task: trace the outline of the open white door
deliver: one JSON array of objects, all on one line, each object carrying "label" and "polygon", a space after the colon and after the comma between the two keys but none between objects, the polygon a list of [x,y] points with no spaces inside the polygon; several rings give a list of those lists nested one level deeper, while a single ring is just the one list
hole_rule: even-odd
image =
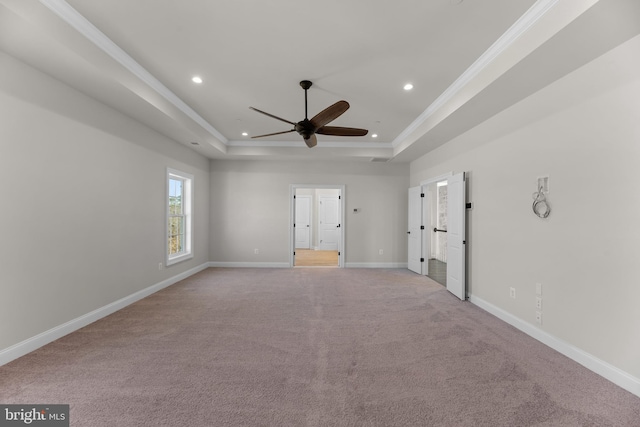
[{"label": "open white door", "polygon": [[408,269],[422,275],[422,232],[421,228],[422,224],[422,201],[421,186],[409,188],[408,193]]},{"label": "open white door", "polygon": [[448,179],[447,234],[447,289],[456,296],[462,300],[466,300],[465,265],[465,249],[466,239],[465,235],[466,225],[465,219],[466,207],[466,197],[465,172],[455,175]]},{"label": "open white door", "polygon": [[319,221],[319,237],[318,248],[321,250],[340,250],[341,232],[341,226],[340,215],[341,211],[340,200],[340,196],[320,196],[319,201],[318,213]]},{"label": "open white door", "polygon": [[294,225],[295,229],[295,249],[310,249],[310,234],[311,196],[300,195],[295,197],[295,221]]}]

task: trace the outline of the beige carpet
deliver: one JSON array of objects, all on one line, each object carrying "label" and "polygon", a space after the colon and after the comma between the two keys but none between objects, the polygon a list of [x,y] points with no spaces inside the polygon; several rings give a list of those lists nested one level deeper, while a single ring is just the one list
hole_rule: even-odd
[{"label": "beige carpet", "polygon": [[0,368],[0,403],[70,403],[72,427],[119,426],[566,426],[639,426],[640,399],[621,389],[470,304],[456,299],[437,283],[404,270],[324,269],[209,269]]}]

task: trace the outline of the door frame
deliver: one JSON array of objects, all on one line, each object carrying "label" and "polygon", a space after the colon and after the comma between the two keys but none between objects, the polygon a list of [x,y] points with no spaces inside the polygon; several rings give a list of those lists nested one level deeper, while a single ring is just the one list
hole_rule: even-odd
[{"label": "door frame", "polygon": [[[422,233],[422,253],[421,255],[425,260],[422,267],[422,275],[428,275],[428,257],[430,253],[430,245],[431,243],[428,230]],[[435,185],[439,182],[446,181],[454,175],[453,171],[447,173],[421,181],[420,185],[422,193],[426,193],[427,188],[431,185]],[[429,219],[429,214],[426,209],[430,209],[430,203],[424,200],[422,208],[422,220],[423,224],[427,225],[427,219]]]},{"label": "door frame", "polygon": [[295,236],[295,229],[294,225],[295,221],[295,201],[294,197],[297,189],[335,189],[339,190],[340,202],[340,225],[341,229],[339,247],[338,267],[343,269],[345,262],[344,264],[346,249],[345,243],[346,229],[346,208],[345,210],[346,203],[345,199],[346,189],[346,185],[316,184],[290,184],[290,195],[289,199],[290,203],[290,215],[289,238],[289,264],[290,268],[294,268]]}]

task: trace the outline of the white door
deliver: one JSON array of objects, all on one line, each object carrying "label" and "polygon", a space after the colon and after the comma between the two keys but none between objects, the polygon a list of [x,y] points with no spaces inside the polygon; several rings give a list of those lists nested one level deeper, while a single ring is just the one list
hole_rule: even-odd
[{"label": "white door", "polygon": [[339,196],[319,196],[318,217],[319,222],[318,233],[318,248],[321,250],[339,250],[339,244],[341,235],[340,212],[340,200]]},{"label": "white door", "polygon": [[466,197],[465,176],[464,172],[448,178],[447,232],[447,289],[463,301],[466,297],[465,270],[465,233],[466,225],[465,221],[466,207]]},{"label": "white door", "polygon": [[422,232],[421,228],[422,224],[422,210],[423,206],[422,188],[419,186],[410,188],[409,187],[408,194],[409,203],[408,210],[408,269],[422,275]]},{"label": "white door", "polygon": [[295,249],[310,249],[310,242],[311,234],[310,232],[311,196],[303,196],[297,195],[295,201]]}]

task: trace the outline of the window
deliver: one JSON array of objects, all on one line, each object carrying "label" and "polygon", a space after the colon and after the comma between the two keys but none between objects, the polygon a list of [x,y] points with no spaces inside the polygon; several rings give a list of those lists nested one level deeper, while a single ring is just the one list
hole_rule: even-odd
[{"label": "window", "polygon": [[166,265],[170,265],[193,257],[192,248],[192,205],[193,175],[171,169],[167,169],[167,256]]}]

